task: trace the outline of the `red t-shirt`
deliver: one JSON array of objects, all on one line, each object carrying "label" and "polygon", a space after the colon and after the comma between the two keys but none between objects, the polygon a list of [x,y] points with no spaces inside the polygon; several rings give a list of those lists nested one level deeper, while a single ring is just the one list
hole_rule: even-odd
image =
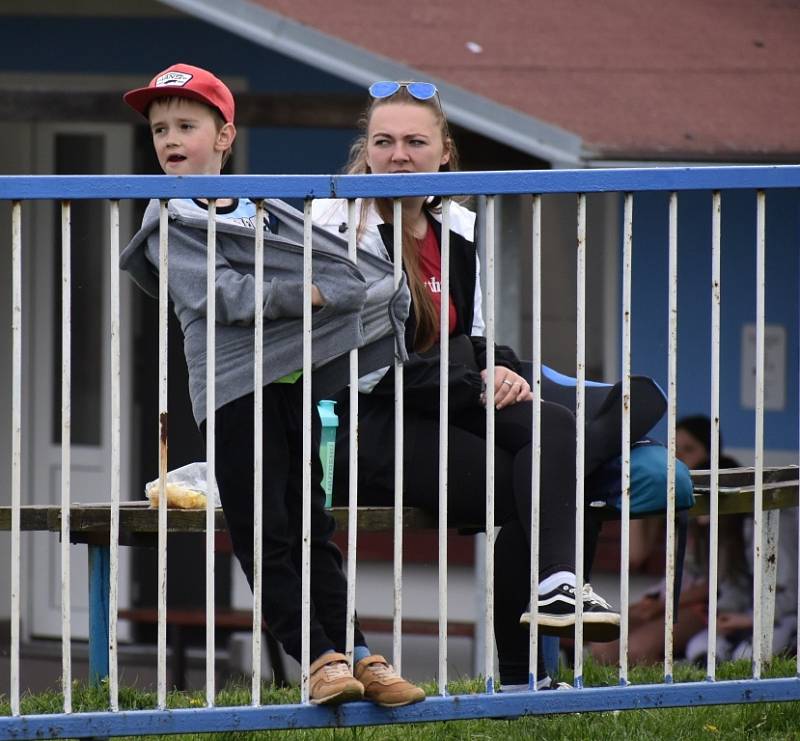
[{"label": "red t-shirt", "polygon": [[[425,237],[420,242],[420,250],[419,254],[421,270],[425,284],[431,295],[439,320],[441,316],[441,255],[438,241],[433,227],[429,224]],[[449,335],[454,332],[456,324],[456,309],[451,295],[449,299]]]}]

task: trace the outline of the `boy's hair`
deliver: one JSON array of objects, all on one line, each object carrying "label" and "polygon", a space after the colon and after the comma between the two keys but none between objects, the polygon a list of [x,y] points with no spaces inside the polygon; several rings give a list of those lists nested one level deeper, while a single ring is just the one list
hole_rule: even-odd
[{"label": "boy's hair", "polygon": [[[149,119],[149,110],[154,100],[163,100],[168,103],[178,98],[186,98],[203,104],[209,107],[214,115],[218,131],[227,123],[234,124],[235,104],[231,91],[220,79],[207,70],[182,63],[177,63],[157,74],[146,87],[131,90],[124,94],[123,98],[125,102],[144,117]],[[230,148],[223,152],[221,166],[224,166],[232,152]]]}]

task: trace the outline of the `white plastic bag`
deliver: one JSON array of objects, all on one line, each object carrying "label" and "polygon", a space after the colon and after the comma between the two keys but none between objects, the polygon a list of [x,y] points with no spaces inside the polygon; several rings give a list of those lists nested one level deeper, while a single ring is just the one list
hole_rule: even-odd
[{"label": "white plastic bag", "polygon": [[[167,506],[176,508],[189,509],[205,508],[208,491],[207,480],[207,467],[205,462],[194,462],[185,466],[168,472],[166,479]],[[159,485],[160,480],[156,479],[145,484],[145,493],[152,507],[158,507]],[[218,489],[215,480],[212,484],[213,501],[216,508],[221,506]]]}]

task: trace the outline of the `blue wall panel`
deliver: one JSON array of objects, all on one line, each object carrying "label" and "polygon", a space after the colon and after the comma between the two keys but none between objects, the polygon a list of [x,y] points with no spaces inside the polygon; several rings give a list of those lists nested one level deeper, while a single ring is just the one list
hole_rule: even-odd
[{"label": "blue wall panel", "polygon": [[[754,443],[754,412],[741,406],[741,341],[743,324],[755,322],[756,198],[754,191],[724,191],[722,204],[721,423],[724,444],[729,447],[751,447]],[[705,191],[679,194],[678,319],[678,415],[710,412],[711,263],[711,194]],[[783,326],[786,331],[786,405],[782,411],[765,412],[765,447],[786,450],[798,447],[796,416],[798,405],[798,297],[800,221],[796,191],[777,191],[767,194],[767,277],[766,322]],[[634,214],[633,371],[655,376],[666,388],[667,358],[668,194],[644,193],[636,196]],[[661,437],[667,437],[664,423],[656,430]]]}]

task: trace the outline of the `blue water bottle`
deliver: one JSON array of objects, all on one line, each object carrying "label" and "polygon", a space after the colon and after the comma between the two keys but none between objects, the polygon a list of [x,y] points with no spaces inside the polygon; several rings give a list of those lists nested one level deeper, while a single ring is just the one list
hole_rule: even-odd
[{"label": "blue water bottle", "polygon": [[326,494],[325,505],[329,509],[332,505],[333,485],[336,437],[338,424],[338,418],[334,410],[335,401],[329,400],[321,400],[318,405],[318,411],[322,424],[320,455],[323,471],[322,486]]}]

